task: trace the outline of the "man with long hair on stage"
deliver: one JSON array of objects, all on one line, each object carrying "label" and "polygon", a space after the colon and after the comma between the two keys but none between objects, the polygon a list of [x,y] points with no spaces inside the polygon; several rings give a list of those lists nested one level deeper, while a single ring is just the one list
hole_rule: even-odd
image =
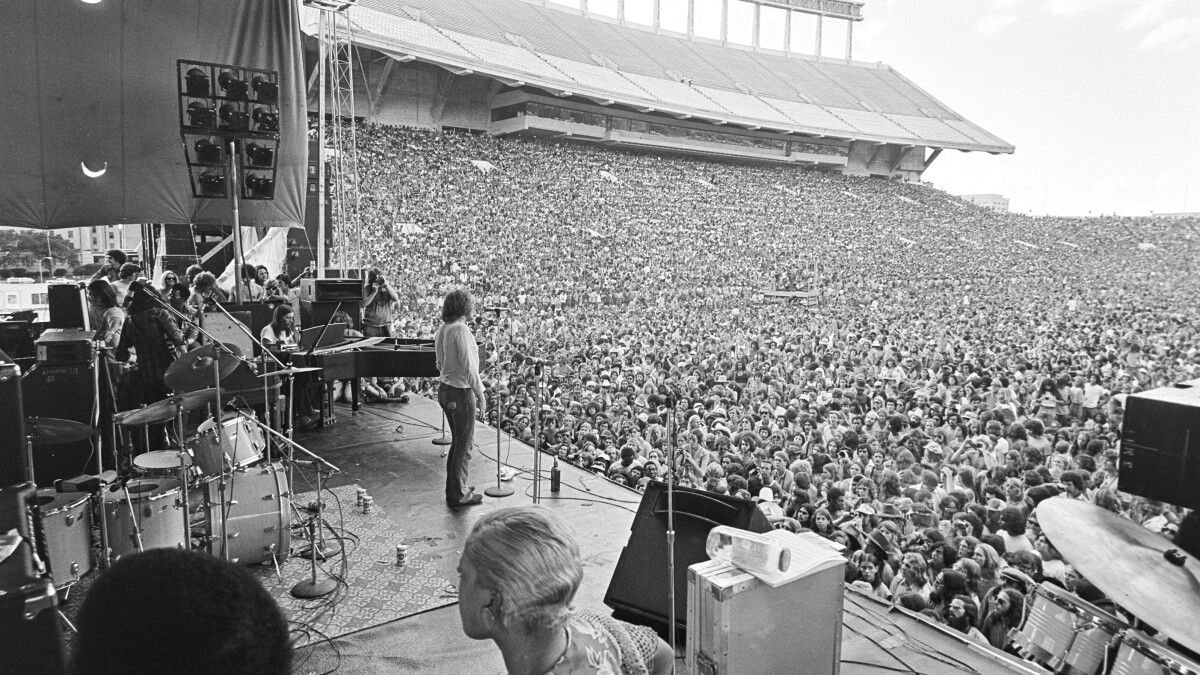
[{"label": "man with long hair on stage", "polygon": [[475,492],[473,487],[463,489],[467,479],[476,410],[486,410],[486,400],[479,372],[479,358],[475,340],[467,324],[473,313],[472,297],[464,290],[452,290],[444,297],[442,312],[443,324],[435,335],[435,354],[439,377],[438,400],[448,419],[452,441],[447,459],[446,501],[451,508],[476,504],[482,502],[482,495]]}]

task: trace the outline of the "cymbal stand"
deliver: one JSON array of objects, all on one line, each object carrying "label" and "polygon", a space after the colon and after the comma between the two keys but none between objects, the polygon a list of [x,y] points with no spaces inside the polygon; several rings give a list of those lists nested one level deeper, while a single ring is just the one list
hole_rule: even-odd
[{"label": "cymbal stand", "polygon": [[122,482],[122,488],[125,498],[126,505],[129,511],[134,532],[137,550],[139,553],[144,551],[140,525],[135,509],[133,507],[133,502],[128,487],[128,479]]},{"label": "cymbal stand", "polygon": [[299,450],[310,457],[310,461],[290,459],[289,462],[316,467],[317,487],[316,512],[307,524],[306,531],[309,541],[307,553],[310,560],[310,578],[295,584],[291,590],[293,596],[299,598],[312,598],[321,597],[336,590],[338,583],[330,579],[317,579],[317,558],[323,546],[321,530],[324,523],[322,494],[323,488],[323,476],[339,473],[340,469],[297,443],[250,416],[239,413],[246,419],[257,425],[267,433],[273,435],[287,443],[292,450]]},{"label": "cymbal stand", "polygon": [[[445,412],[443,409],[442,413],[441,436],[433,439],[432,442],[434,445],[445,446],[452,444],[452,440],[446,433],[446,419]],[[443,457],[447,453],[443,450]]]},{"label": "cymbal stand", "polygon": [[179,449],[178,456],[180,467],[180,487],[181,497],[180,502],[183,512],[183,544],[184,550],[191,550],[191,535],[190,484],[189,466],[185,458],[190,454],[185,446],[183,438],[184,422],[183,406],[176,400],[177,411],[175,419],[179,442]]},{"label": "cymbal stand", "polygon": [[541,476],[540,472],[541,466],[540,438],[541,430],[542,383],[543,375],[543,364],[541,359],[534,359],[534,365],[535,385],[533,431],[533,483],[532,496],[534,504],[539,504],[541,500]]}]

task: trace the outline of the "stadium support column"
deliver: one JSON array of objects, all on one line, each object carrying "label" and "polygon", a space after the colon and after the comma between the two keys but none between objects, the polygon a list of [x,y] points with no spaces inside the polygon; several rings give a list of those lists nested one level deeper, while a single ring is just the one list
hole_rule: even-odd
[{"label": "stadium support column", "polygon": [[823,15],[817,13],[816,18],[817,16],[815,31],[815,54],[819,59],[822,54],[822,39]]},{"label": "stadium support column", "polygon": [[688,0],[687,9],[687,24],[686,31],[689,38],[694,37],[695,31],[695,0]]},{"label": "stadium support column", "polygon": [[845,58],[848,63],[852,58],[852,51],[853,29],[854,21],[847,21],[847,28],[845,48]]},{"label": "stadium support column", "polygon": [[618,21],[620,25],[625,25],[625,0],[617,0],[617,15]]},{"label": "stadium support column", "polygon": [[761,13],[762,5],[758,3],[753,3],[753,10],[752,35],[752,46],[756,48],[760,47]]},{"label": "stadium support column", "polygon": [[793,11],[789,9],[785,12],[784,35],[784,40],[783,47],[785,53],[790,53],[792,50],[792,43],[791,36]]},{"label": "stadium support column", "polygon": [[660,0],[653,0],[652,14],[653,12],[652,21],[653,27],[656,32],[661,28],[661,5]]},{"label": "stadium support column", "polygon": [[729,0],[721,0],[720,34],[720,41],[725,44],[728,40],[728,32]]}]

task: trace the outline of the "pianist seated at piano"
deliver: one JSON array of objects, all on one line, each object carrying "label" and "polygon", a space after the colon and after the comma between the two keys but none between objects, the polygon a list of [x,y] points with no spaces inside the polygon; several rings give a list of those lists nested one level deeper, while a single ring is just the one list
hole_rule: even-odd
[{"label": "pianist seated at piano", "polygon": [[264,346],[273,349],[278,349],[286,351],[294,350],[297,346],[297,334],[294,322],[294,309],[289,305],[283,304],[276,307],[272,316],[272,321],[261,330],[260,338]]}]

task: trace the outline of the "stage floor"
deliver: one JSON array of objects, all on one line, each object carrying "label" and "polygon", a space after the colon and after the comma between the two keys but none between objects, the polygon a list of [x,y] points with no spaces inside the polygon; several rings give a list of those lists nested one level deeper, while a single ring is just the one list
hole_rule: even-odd
[{"label": "stage floor", "polygon": [[[396,568],[394,561],[378,560],[371,572],[380,587],[402,585],[404,575],[420,575],[423,592],[453,589],[457,581],[456,567],[463,541],[476,519],[493,509],[532,502],[533,449],[502,434],[499,444],[502,459],[517,472],[513,481],[504,484],[514,489],[514,494],[504,498],[485,497],[481,505],[451,511],[444,503],[445,457],[432,440],[442,436],[440,408],[433,401],[414,395],[410,403],[368,405],[355,416],[347,406],[337,406],[337,424],[298,436],[296,440],[342,470],[329,482],[332,487],[362,486],[372,497],[386,526],[409,547],[409,566]],[[396,607],[381,607],[377,624],[353,630],[335,618],[323,624],[338,635],[298,649],[295,673],[323,673],[334,668],[346,673],[504,673],[503,661],[493,643],[474,641],[463,635],[453,593],[442,593],[447,597],[425,598],[423,606],[435,607],[397,617]],[[1045,672],[1038,667],[957,636],[857,592],[846,591],[841,672],[857,674],[898,672],[1027,673]],[[558,510],[577,532],[584,564],[584,578],[575,605],[608,613],[602,601],[621,551],[627,541],[640,494],[565,463],[562,468],[562,490],[551,495],[548,480],[542,482],[543,505]],[[481,491],[495,482],[496,430],[477,423],[469,481]],[[370,525],[357,514],[348,514],[344,525],[350,531]],[[407,607],[422,606],[422,598],[407,598]],[[341,611],[362,616],[362,608],[346,608]],[[351,555],[381,555],[363,550],[352,550]],[[288,567],[303,564],[293,558]]]},{"label": "stage floor", "polygon": [[[337,405],[337,422],[323,429],[296,435],[299,443],[341,469],[328,483],[332,488],[355,485],[364,488],[374,501],[373,520],[395,529],[396,544],[408,544],[408,565],[394,566],[394,545],[386,551],[351,550],[351,555],[382,556],[371,572],[383,587],[408,575],[422,576],[422,582],[411,589],[415,594],[436,592],[438,597],[409,599],[408,607],[438,605],[443,607],[396,618],[395,608],[382,607],[378,625],[344,633],[346,612],[314,627],[341,636],[299,651],[297,673],[322,672],[335,666],[335,649],[341,651],[342,672],[504,672],[503,662],[493,644],[474,642],[462,634],[453,592],[458,579],[456,568],[464,539],[477,519],[493,509],[532,502],[533,448],[502,434],[499,447],[502,459],[515,470],[514,480],[503,483],[515,492],[504,498],[485,497],[481,505],[451,510],[444,503],[445,466],[444,447],[431,442],[442,436],[440,407],[429,399],[414,395],[409,403],[368,404],[355,416],[347,406]],[[558,511],[575,528],[584,565],[584,578],[575,604],[605,612],[602,602],[623,544],[627,541],[640,494],[562,462],[562,488],[556,496],[549,492],[549,480],[542,479],[542,504]],[[480,491],[496,484],[496,430],[477,422],[468,482]],[[367,525],[360,513],[346,513],[345,528],[361,538]],[[303,483],[294,486],[295,492],[311,489]],[[549,477],[549,461],[543,465],[543,475]],[[326,517],[337,527],[336,513]],[[287,567],[304,564],[292,558]]]}]

